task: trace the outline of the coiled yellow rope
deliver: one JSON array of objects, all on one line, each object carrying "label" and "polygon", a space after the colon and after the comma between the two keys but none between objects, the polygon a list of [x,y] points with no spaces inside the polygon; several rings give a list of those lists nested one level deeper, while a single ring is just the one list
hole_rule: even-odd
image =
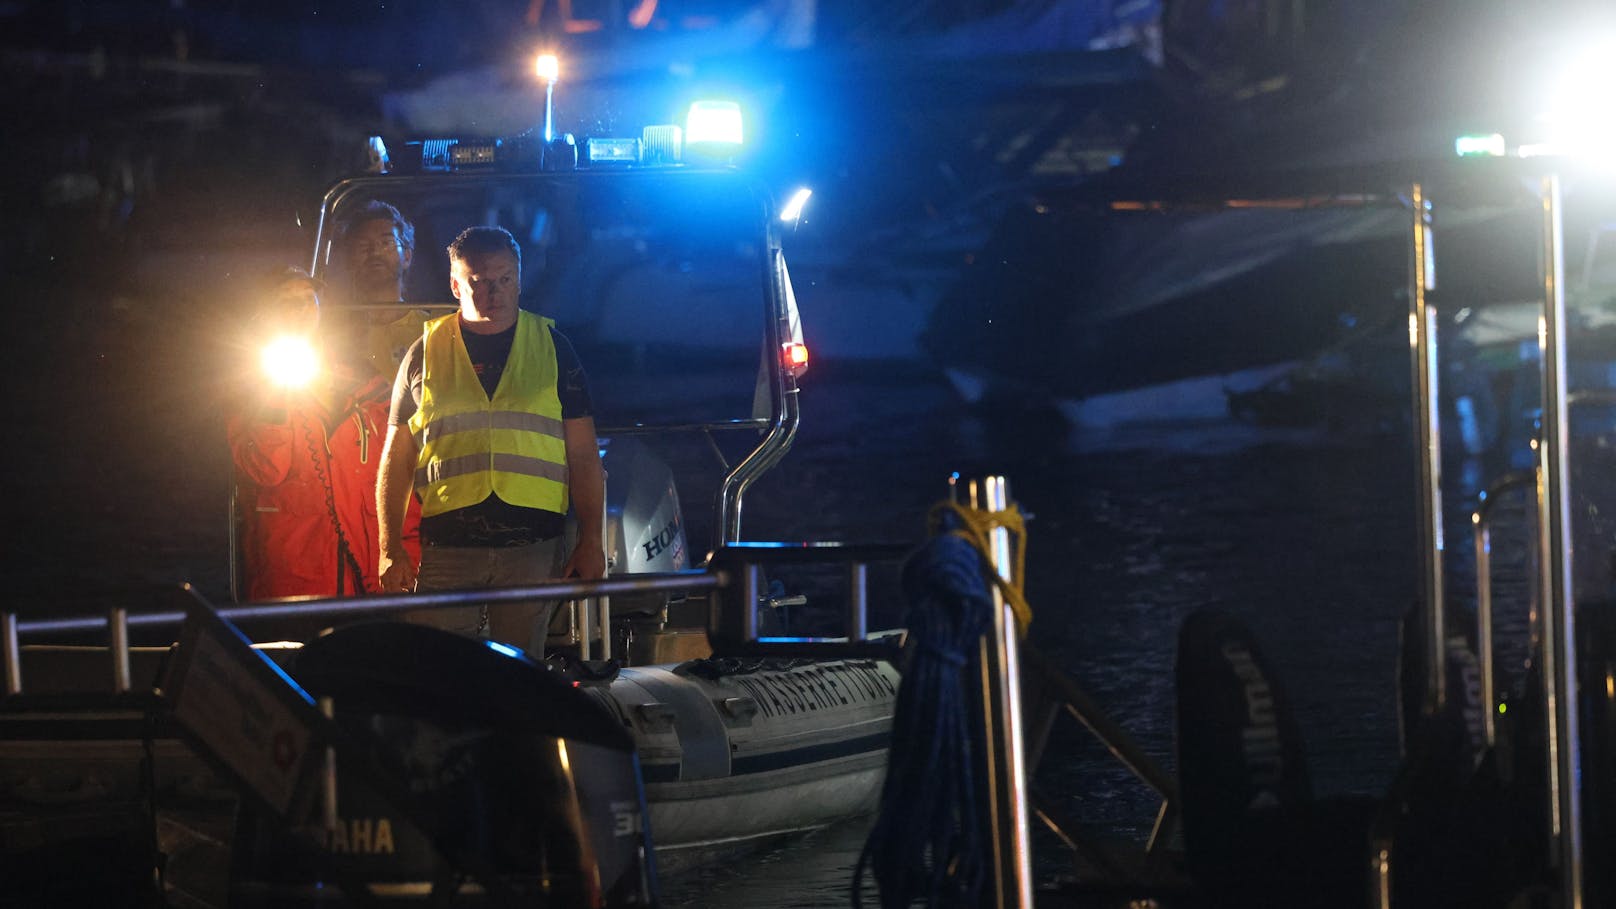
[{"label": "coiled yellow rope", "polygon": [[[960,522],[951,532],[970,543],[982,558],[986,574],[991,577],[1015,615],[1020,635],[1024,637],[1032,619],[1031,609],[1024,593],[1026,539],[1025,520],[1018,507],[1013,502],[1003,511],[984,511],[951,501],[943,501],[932,507],[928,515],[928,530],[933,536],[943,530],[945,514],[952,513]],[[1008,532],[1014,561],[1009,581],[1000,576],[993,562],[991,532],[998,527],[1004,528]]]}]

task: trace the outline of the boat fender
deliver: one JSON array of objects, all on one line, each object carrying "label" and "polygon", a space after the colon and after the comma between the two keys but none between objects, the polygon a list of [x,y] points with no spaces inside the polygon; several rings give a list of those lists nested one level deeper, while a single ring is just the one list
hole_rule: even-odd
[{"label": "boat fender", "polygon": [[1189,866],[1196,877],[1213,884],[1245,879],[1274,867],[1286,852],[1288,834],[1312,798],[1300,732],[1289,703],[1251,633],[1241,621],[1219,610],[1203,610],[1190,615],[1180,630],[1176,670],[1178,751],[1183,823]]},{"label": "boat fender", "polygon": [[1445,704],[1437,717],[1423,717],[1426,671],[1424,623],[1416,605],[1405,612],[1401,629],[1398,690],[1403,748],[1406,756],[1422,733],[1423,724],[1430,721],[1439,725],[1428,729],[1433,746],[1441,752],[1429,761],[1431,784],[1426,790],[1434,794],[1437,789],[1450,792],[1468,782],[1482,762],[1486,752],[1484,711],[1490,708],[1483,703],[1479,661],[1469,640],[1464,634],[1450,634],[1446,641]]}]

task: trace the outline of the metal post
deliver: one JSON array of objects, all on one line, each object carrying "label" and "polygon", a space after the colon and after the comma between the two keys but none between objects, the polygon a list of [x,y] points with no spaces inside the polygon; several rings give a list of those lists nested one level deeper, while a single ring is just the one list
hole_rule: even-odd
[{"label": "metal post", "polygon": [[[603,594],[598,597],[598,624],[601,643],[601,659],[608,660],[612,658],[612,649],[610,597]],[[603,486],[601,512],[601,530],[603,570],[609,573],[610,554],[607,529],[609,518],[607,501],[608,497],[605,493],[607,478],[603,467]]]},{"label": "metal post", "polygon": [[1446,659],[1445,640],[1443,565],[1444,540],[1442,522],[1440,417],[1437,360],[1436,310],[1427,303],[1427,292],[1435,289],[1434,249],[1432,243],[1432,210],[1420,183],[1411,186],[1410,203],[1412,210],[1408,324],[1413,386],[1414,423],[1418,470],[1419,544],[1423,582],[1424,617],[1427,645],[1425,695],[1422,706],[1425,716],[1433,715],[1445,702]]},{"label": "metal post", "polygon": [[121,607],[115,607],[108,612],[108,624],[110,632],[110,652],[112,661],[113,689],[115,693],[127,693],[131,688],[131,675],[127,611]]},{"label": "metal post", "polygon": [[1539,452],[1540,551],[1543,559],[1540,583],[1544,629],[1542,653],[1545,681],[1551,837],[1561,874],[1563,908],[1583,909],[1583,866],[1579,788],[1580,782],[1573,583],[1571,570],[1569,473],[1567,460],[1568,406],[1566,395],[1564,265],[1559,179],[1552,175],[1543,178],[1540,187],[1542,249],[1540,263],[1544,302],[1540,334],[1543,382],[1542,437]]},{"label": "metal post", "polygon": [[0,636],[3,640],[5,679],[5,692],[7,696],[19,695],[22,691],[22,679],[20,649],[17,618],[16,613],[4,612],[0,614]]},{"label": "metal post", "polygon": [[544,121],[543,126],[543,137],[546,144],[554,140],[553,98],[555,81],[547,79],[546,84]]},{"label": "metal post", "polygon": [[[1029,909],[1032,905],[1030,851],[1016,619],[996,585],[993,589],[994,615],[989,635],[984,639],[982,664],[986,731],[989,736],[987,754],[995,875],[995,907]],[[999,476],[992,476],[968,483],[971,505],[979,510],[992,512],[1005,511],[1010,500],[1006,479]],[[1014,566],[1008,531],[1001,527],[993,529],[990,539],[992,562],[1000,577],[1011,581]]]},{"label": "metal post", "polygon": [[[335,747],[327,746],[325,750],[321,781],[322,809],[322,819],[327,834],[326,843],[330,843],[339,823],[337,763]],[[322,714],[329,720],[334,720],[335,714],[333,697],[319,697],[317,704]]]},{"label": "metal post", "polygon": [[1477,579],[1477,655],[1480,663],[1482,706],[1485,742],[1489,749],[1496,744],[1495,697],[1495,685],[1493,655],[1493,609],[1491,592],[1490,527],[1483,512],[1479,510],[1472,515]]},{"label": "metal post", "polygon": [[579,654],[580,659],[585,660],[592,659],[592,619],[591,598],[584,597],[576,600],[578,627],[580,629]]},{"label": "metal post", "polygon": [[577,605],[575,600],[565,600],[564,605],[568,612],[568,644],[575,646],[579,644],[581,636],[578,624]]},{"label": "metal post", "polygon": [[846,635],[849,641],[861,641],[867,638],[868,632],[867,607],[867,564],[863,562],[853,562],[850,566],[849,591],[849,600]]},{"label": "metal post", "polygon": [[749,643],[757,640],[759,633],[759,624],[757,608],[761,589],[761,567],[754,563],[744,566],[740,596],[742,608],[741,619],[741,640]]},{"label": "metal post", "polygon": [[[1471,515],[1476,565],[1477,633],[1477,651],[1480,667],[1485,739],[1489,748],[1496,744],[1496,677],[1494,644],[1494,624],[1491,567],[1491,536],[1492,512],[1506,493],[1529,486],[1535,490],[1540,486],[1536,469],[1511,472],[1481,493],[1478,505]],[[1529,519],[1543,506],[1538,500],[1535,509],[1527,512]],[[1535,577],[1535,572],[1528,571],[1528,575]],[[1535,604],[1531,611],[1536,612]]]}]

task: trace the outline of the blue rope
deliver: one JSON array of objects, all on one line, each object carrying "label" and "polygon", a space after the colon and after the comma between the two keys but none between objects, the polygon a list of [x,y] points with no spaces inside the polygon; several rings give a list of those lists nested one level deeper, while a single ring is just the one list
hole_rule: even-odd
[{"label": "blue rope", "polygon": [[854,871],[852,905],[862,907],[862,884],[866,864],[877,882],[882,909],[902,909],[921,899],[927,907],[977,907],[990,865],[980,826],[986,810],[977,797],[986,788],[978,782],[973,743],[983,739],[982,713],[967,681],[976,678],[981,640],[992,618],[992,600],[984,575],[984,558],[968,541],[951,532],[937,534],[908,560],[903,572],[903,589],[910,606],[906,623],[913,646],[896,701],[889,757],[879,815]]}]

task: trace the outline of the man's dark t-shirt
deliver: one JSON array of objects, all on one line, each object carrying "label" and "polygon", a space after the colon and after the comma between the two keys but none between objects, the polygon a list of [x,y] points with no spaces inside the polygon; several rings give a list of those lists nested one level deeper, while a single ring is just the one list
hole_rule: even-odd
[{"label": "man's dark t-shirt", "polygon": [[[422,518],[419,532],[424,546],[494,547],[524,545],[561,535],[565,516],[554,512],[512,505],[493,494],[477,505]],[[585,375],[571,342],[560,332],[552,329],[558,369],[558,392],[563,420],[592,416],[592,404]],[[487,395],[492,397],[502,375],[514,343],[516,326],[491,336],[460,331],[473,367]],[[407,352],[394,383],[389,423],[408,433],[408,421],[418,409],[422,395],[424,341],[418,338]]]}]

